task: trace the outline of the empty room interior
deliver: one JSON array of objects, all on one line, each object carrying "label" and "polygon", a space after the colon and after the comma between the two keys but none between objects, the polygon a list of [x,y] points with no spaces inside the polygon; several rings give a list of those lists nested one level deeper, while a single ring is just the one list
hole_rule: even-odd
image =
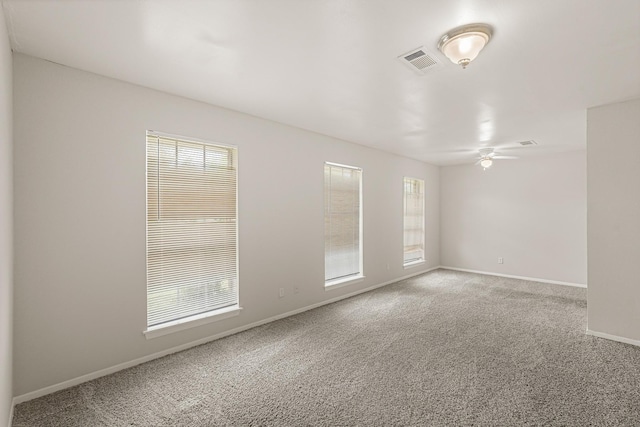
[{"label": "empty room interior", "polygon": [[0,426],[197,426],[640,425],[640,1],[361,0],[0,0]]}]

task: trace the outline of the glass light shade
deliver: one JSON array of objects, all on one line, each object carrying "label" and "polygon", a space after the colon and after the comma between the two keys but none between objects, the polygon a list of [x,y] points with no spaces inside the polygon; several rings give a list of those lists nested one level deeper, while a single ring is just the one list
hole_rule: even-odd
[{"label": "glass light shade", "polygon": [[480,161],[480,165],[484,168],[489,168],[492,164],[492,159],[490,158],[484,158]]},{"label": "glass light shade", "polygon": [[472,24],[460,27],[449,32],[442,37],[438,46],[441,51],[454,63],[460,65],[464,68],[477,57],[480,51],[484,48],[491,38],[492,30],[488,25],[482,24]]}]

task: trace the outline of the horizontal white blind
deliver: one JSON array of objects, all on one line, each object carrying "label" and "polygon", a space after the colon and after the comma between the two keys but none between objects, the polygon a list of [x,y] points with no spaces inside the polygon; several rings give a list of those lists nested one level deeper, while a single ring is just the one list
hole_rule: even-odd
[{"label": "horizontal white blind", "polygon": [[361,169],[331,164],[325,164],[324,173],[325,183],[324,187],[325,249],[325,281],[361,274],[361,263],[360,226],[361,217],[360,208]]},{"label": "horizontal white blind", "polygon": [[236,203],[237,191],[237,150],[232,148],[160,136],[149,133],[147,137],[147,320],[149,327],[211,311],[236,304],[238,299]]},{"label": "horizontal white blind", "polygon": [[424,259],[424,237],[425,233],[424,226],[424,181],[419,179],[408,178],[404,177],[404,264]]}]

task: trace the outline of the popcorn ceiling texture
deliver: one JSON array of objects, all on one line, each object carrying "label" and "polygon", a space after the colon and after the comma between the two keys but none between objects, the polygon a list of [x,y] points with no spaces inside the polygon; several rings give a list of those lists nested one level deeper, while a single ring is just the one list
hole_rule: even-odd
[{"label": "popcorn ceiling texture", "polygon": [[483,425],[640,425],[640,348],[586,335],[586,289],[442,270],[436,271],[262,326],[18,405],[15,410],[14,427],[35,426],[362,426]]}]

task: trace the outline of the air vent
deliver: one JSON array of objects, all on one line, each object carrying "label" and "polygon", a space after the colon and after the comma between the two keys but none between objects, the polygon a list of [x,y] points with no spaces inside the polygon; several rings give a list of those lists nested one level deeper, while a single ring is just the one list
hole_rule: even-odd
[{"label": "air vent", "polygon": [[431,54],[424,49],[424,47],[420,47],[404,54],[398,57],[398,59],[414,71],[420,74],[425,74],[429,71],[441,65],[441,64],[435,55]]},{"label": "air vent", "polygon": [[522,141],[518,143],[522,146],[538,145],[536,144],[538,143],[534,140],[528,140],[526,141]]}]

